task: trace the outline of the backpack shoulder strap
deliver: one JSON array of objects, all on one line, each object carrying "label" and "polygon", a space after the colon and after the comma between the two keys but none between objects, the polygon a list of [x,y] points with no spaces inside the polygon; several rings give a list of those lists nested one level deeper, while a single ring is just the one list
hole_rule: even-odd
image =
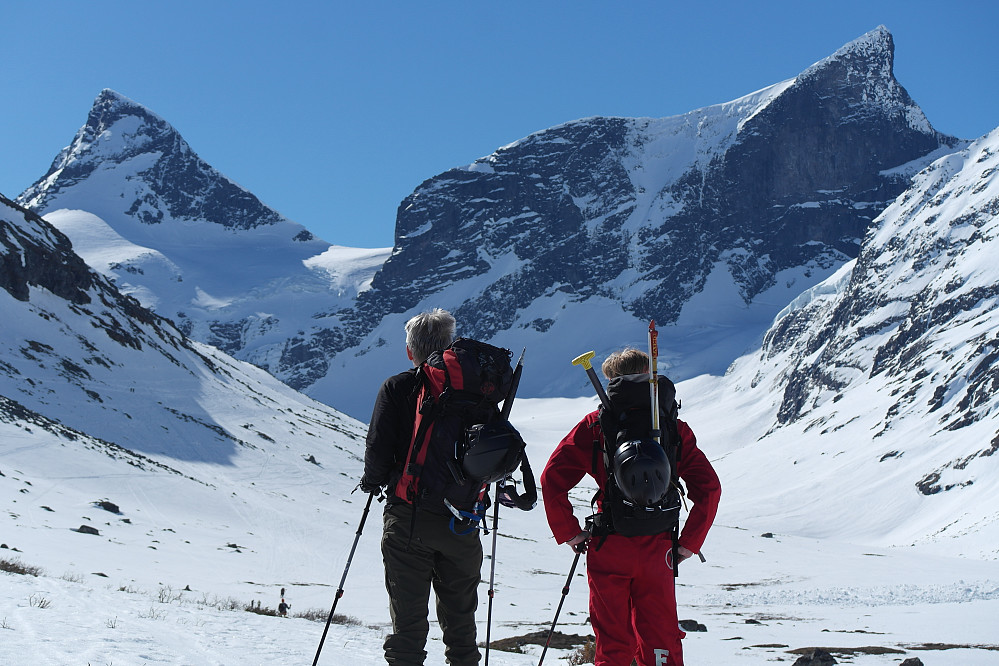
[{"label": "backpack shoulder strap", "polygon": [[417,404],[412,436],[402,474],[395,488],[395,495],[407,502],[415,504],[418,494],[419,479],[428,450],[427,443],[430,437],[433,423],[442,410],[448,396],[447,384],[439,396],[434,396],[433,388],[424,366],[417,371],[418,385]]}]

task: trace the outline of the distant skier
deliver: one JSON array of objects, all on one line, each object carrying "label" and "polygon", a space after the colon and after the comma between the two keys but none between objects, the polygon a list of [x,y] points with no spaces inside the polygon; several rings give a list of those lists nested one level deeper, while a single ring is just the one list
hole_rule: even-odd
[{"label": "distant skier", "polygon": [[[292,607],[286,603],[283,595],[278,606],[278,613],[280,617],[286,617],[288,610]],[[282,587],[282,595],[284,594],[284,590]]]}]

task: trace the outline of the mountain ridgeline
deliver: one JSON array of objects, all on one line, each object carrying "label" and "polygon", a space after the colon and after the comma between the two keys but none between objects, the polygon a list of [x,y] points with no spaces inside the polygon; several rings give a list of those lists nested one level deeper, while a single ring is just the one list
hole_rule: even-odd
[{"label": "mountain ridgeline", "polygon": [[[19,201],[59,225],[58,209],[81,209],[96,215],[132,248],[130,257],[100,267],[126,291],[175,321],[185,333],[265,369],[293,387],[363,419],[381,378],[406,361],[400,353],[386,354],[384,347],[399,339],[402,322],[417,311],[439,305],[455,312],[461,333],[513,348],[528,347],[532,364],[521,389],[524,396],[586,395],[586,378],[566,371],[567,359],[590,347],[602,352],[642,339],[643,322],[654,317],[664,328],[663,361],[677,379],[722,370],[759,340],[782,306],[859,254],[861,240],[873,219],[909,186],[911,176],[941,151],[955,150],[959,142],[936,131],[893,75],[893,36],[881,26],[792,78],[733,101],[662,119],[587,118],[537,132],[474,162],[428,179],[399,205],[393,251],[371,256],[358,277],[334,258],[319,265],[314,260],[332,247],[270,209],[198,159],[179,135],[155,114],[111,91],[103,91],[75,140]],[[239,252],[251,257],[253,270],[233,271],[221,285],[215,256]],[[334,290],[331,275],[352,288]],[[89,237],[78,225],[67,234]]]},{"label": "mountain ridgeline", "polygon": [[545,130],[504,148],[466,168],[451,170],[424,183],[399,206],[395,251],[359,302],[358,309],[377,318],[384,310],[405,311],[423,295],[441,292],[455,282],[486,275],[514,257],[515,266],[455,309],[474,335],[488,338],[522,323],[544,328],[546,321],[521,322],[519,313],[551,290],[563,290],[579,301],[598,295],[620,301],[627,312],[669,324],[679,320],[684,303],[702,290],[711,272],[722,263],[746,304],[774,285],[780,272],[801,267],[829,268],[857,255],[860,241],[873,218],[909,185],[907,176],[885,173],[953,142],[935,131],[892,74],[893,45],[890,33],[878,30],[788,82],[734,102],[663,120],[592,118]]}]

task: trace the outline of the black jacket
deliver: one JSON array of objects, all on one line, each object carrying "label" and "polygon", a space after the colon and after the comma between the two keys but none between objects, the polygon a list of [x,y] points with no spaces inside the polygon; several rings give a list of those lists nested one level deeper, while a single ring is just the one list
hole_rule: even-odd
[{"label": "black jacket", "polygon": [[412,437],[418,398],[419,380],[416,369],[414,368],[388,378],[381,386],[374,405],[366,439],[363,483],[387,486],[388,494],[392,496],[393,487],[402,474]]}]

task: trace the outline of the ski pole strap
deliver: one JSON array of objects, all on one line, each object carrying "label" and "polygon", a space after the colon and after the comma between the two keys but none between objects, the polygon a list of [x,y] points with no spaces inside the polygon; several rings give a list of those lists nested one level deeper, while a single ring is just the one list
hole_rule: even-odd
[{"label": "ski pole strap", "polygon": [[[470,512],[458,509],[451,504],[449,500],[445,498],[444,503],[447,509],[453,514],[449,526],[452,532],[459,536],[463,536],[471,533],[479,529],[483,529],[485,533],[488,531],[486,527],[478,524],[482,521],[483,516],[476,511]],[[467,521],[471,524],[468,529],[460,532],[455,528],[458,521]],[[477,509],[482,505],[477,504]]]},{"label": "ski pole strap", "polygon": [[507,506],[514,507],[524,511],[532,510],[537,505],[537,487],[534,475],[525,452],[522,457],[520,465],[524,487],[524,494],[517,492],[515,479],[509,477],[497,483],[497,503],[501,503]]}]

